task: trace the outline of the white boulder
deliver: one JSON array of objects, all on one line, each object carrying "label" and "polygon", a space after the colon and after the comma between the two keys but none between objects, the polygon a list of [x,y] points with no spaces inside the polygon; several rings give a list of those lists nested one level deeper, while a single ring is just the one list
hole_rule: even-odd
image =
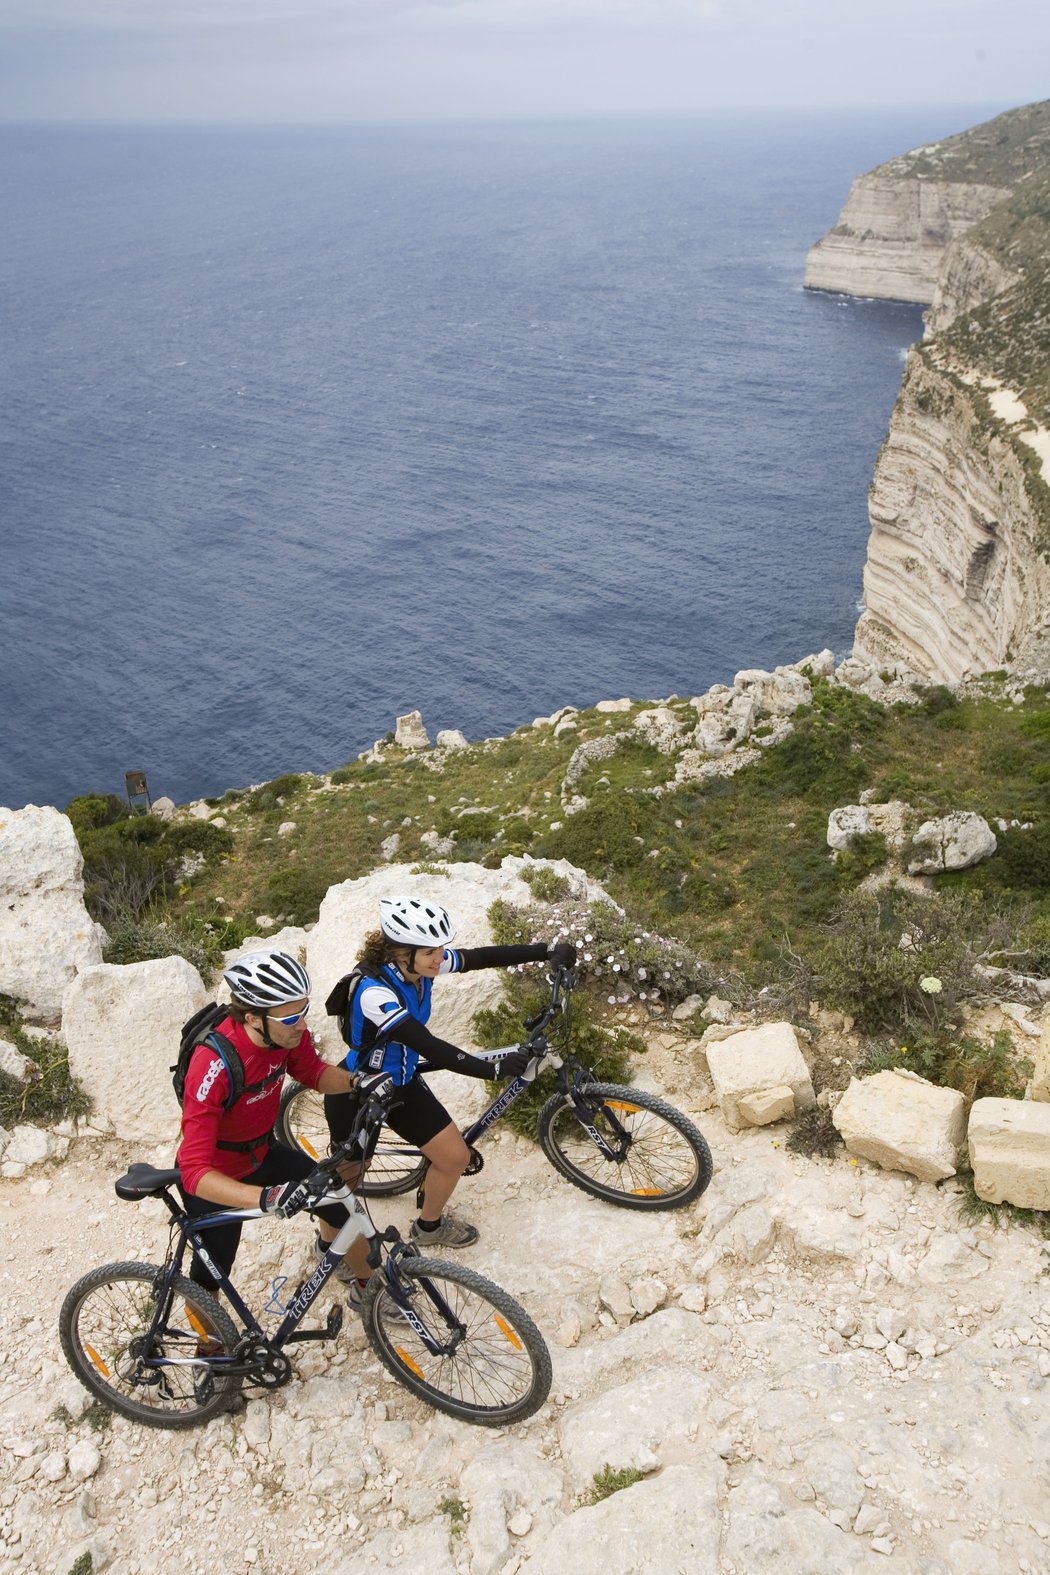
[{"label": "white boulder", "polygon": [[0,809],[0,993],[23,1003],[30,1014],[55,1018],[61,1009],[63,993],[78,971],[101,962],[105,931],[91,919],[84,905],[83,860],[71,822],[54,808],[30,806],[20,810]]},{"label": "white boulder", "polygon": [[618,713],[630,711],[634,702],[630,698],[624,697],[619,699],[608,699],[597,702],[595,710],[600,713]]},{"label": "white boulder", "polygon": [[559,1426],[563,1463],[577,1492],[590,1486],[594,1475],[608,1465],[615,1470],[634,1469],[649,1473],[681,1456],[682,1447],[696,1439],[699,1429],[707,1431],[709,1443],[713,1431],[705,1418],[705,1409],[712,1395],[709,1380],[681,1363],[650,1367],[645,1373],[572,1405],[562,1415]]},{"label": "white boulder", "polygon": [[849,1152],[891,1170],[900,1170],[926,1181],[942,1180],[956,1173],[966,1132],[965,1097],[957,1090],[940,1087],[908,1071],[893,1069],[860,1079],[854,1078],[834,1108],[832,1119]]},{"label": "white boulder", "polygon": [[760,669],[742,670],[735,675],[733,689],[749,696],[758,712],[777,715],[794,712],[800,705],[809,703],[813,697],[809,680],[795,667],[779,667],[772,673]]},{"label": "white boulder", "polygon": [[[525,907],[533,901],[531,889],[521,878],[522,869],[536,867],[538,861],[508,856],[497,870],[466,862],[452,864],[442,875],[415,874],[410,865],[394,864],[330,888],[321,904],[318,921],[307,937],[307,961],[316,1001],[322,1002],[340,977],[351,970],[366,935],[378,927],[378,907],[381,897],[405,895],[439,903],[448,910],[456,929],[456,946],[475,947],[493,943],[487,910],[498,898]],[[465,1049],[476,1048],[471,1018],[480,1008],[497,1006],[503,999],[501,970],[493,969],[437,981],[430,1030]],[[311,1031],[326,1053],[337,1054],[341,1043],[335,1020],[317,1010],[311,1020]],[[592,901],[604,896],[601,887],[563,861],[552,861],[549,867],[569,877],[575,894]]]},{"label": "white boulder", "polygon": [[1050,1210],[1050,1107],[1046,1103],[1005,1099],[986,1098],[975,1101],[971,1111],[967,1137],[976,1194],[987,1201],[1043,1211]]},{"label": "white boulder", "polygon": [[436,736],[436,744],[439,749],[452,750],[461,750],[469,747],[469,742],[463,733],[457,729],[446,729],[438,732]]},{"label": "white boulder", "polygon": [[20,1082],[25,1083],[40,1070],[37,1064],[23,1054],[15,1045],[4,1039],[0,1039],[0,1070]]},{"label": "white boulder", "polygon": [[152,801],[150,812],[155,817],[167,821],[174,819],[176,814],[176,805],[170,797],[162,796]]},{"label": "white boulder", "polygon": [[430,741],[424,725],[421,713],[417,710],[397,716],[395,731],[395,746],[407,750],[426,749],[430,747]]},{"label": "white boulder", "polygon": [[525,1567],[530,1575],[636,1575],[641,1571],[688,1571],[690,1575],[716,1575],[720,1567],[718,1535],[711,1535],[711,1528],[720,1526],[720,1499],[725,1476],[725,1464],[713,1453],[692,1456],[688,1463],[670,1465],[657,1476],[615,1493],[596,1505],[579,1509],[559,1522],[527,1560]]},{"label": "white boulder", "polygon": [[916,847],[930,848],[928,854],[913,858],[907,867],[910,874],[928,874],[967,868],[994,854],[997,848],[997,840],[986,820],[978,814],[968,811],[954,811],[945,816],[924,822],[914,835],[913,842]]},{"label": "white boulder", "polygon": [[829,847],[838,852],[849,848],[856,837],[869,835],[873,829],[870,809],[864,805],[845,805],[830,812],[826,839]]},{"label": "white boulder", "polygon": [[669,707],[659,706],[639,713],[634,720],[634,729],[642,739],[662,753],[672,753],[681,746],[684,740],[686,729],[680,718]]},{"label": "white boulder", "polygon": [[127,965],[101,965],[86,970],[68,987],[63,1004],[63,1029],[69,1051],[70,1067],[94,1102],[94,1115],[109,1120],[118,1139],[157,1144],[174,1140],[180,1128],[180,1112],[171,1084],[170,1067],[176,1058],[183,1024],[209,997],[197,971],[185,959],[175,956]]},{"label": "white boulder", "polygon": [[781,1022],[764,1024],[734,1033],[707,1047],[708,1065],[724,1120],[730,1129],[736,1131],[752,1123],[741,1105],[751,1097],[775,1091],[780,1099],[784,1088],[791,1092],[794,1110],[806,1108],[816,1103],[811,1078],[792,1024]]}]

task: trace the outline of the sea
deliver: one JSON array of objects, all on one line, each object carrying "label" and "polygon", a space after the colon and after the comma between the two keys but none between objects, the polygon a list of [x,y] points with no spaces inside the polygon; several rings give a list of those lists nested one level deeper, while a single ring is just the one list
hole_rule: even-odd
[{"label": "sea", "polygon": [[563,705],[698,693],[740,670],[851,647],[866,547],[866,489],[921,314],[917,307],[803,292],[805,250],[835,221],[854,176],[896,153],[987,118],[988,108],[924,109],[482,125],[176,128],[7,126],[0,130],[3,421],[0,425],[0,804],[64,803],[80,792],[123,792],[125,771],[144,770],[151,793],[184,801],[296,770],[325,771],[348,761],[415,708],[431,732],[458,727],[471,739],[504,734]]}]

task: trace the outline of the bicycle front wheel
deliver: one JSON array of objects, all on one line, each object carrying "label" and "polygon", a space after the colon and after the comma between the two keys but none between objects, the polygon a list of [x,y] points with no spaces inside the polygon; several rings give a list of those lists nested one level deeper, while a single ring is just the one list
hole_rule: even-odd
[{"label": "bicycle front wheel", "polygon": [[[330,1135],[324,1111],[324,1098],[316,1091],[290,1081],[283,1090],[275,1132],[281,1142],[294,1149],[299,1149],[316,1161],[329,1154]],[[402,1142],[395,1133],[383,1129],[363,1181],[354,1190],[364,1195],[392,1197],[416,1188],[425,1174],[425,1163],[418,1149]]]},{"label": "bicycle front wheel", "polygon": [[461,1420],[492,1427],[523,1420],[538,1411],[548,1396],[552,1375],[550,1354],[537,1327],[513,1297],[477,1273],[456,1264],[417,1257],[399,1259],[396,1269],[409,1295],[412,1310],[441,1351],[436,1355],[407,1321],[389,1293],[385,1273],[374,1273],[366,1290],[362,1312],[367,1336],[378,1357],[399,1382],[432,1406]]},{"label": "bicycle front wheel", "polygon": [[648,1093],[614,1085],[592,1083],[577,1091],[584,1099],[588,1121],[614,1153],[612,1159],[605,1154],[583,1124],[571,1097],[556,1093],[540,1110],[536,1130],[544,1153],[558,1171],[580,1189],[622,1207],[653,1211],[680,1208],[699,1197],[710,1183],[713,1167],[708,1143],[691,1121],[664,1101]]},{"label": "bicycle front wheel", "polygon": [[[226,1408],[243,1381],[199,1358],[232,1357],[239,1338],[234,1324],[212,1295],[181,1274],[162,1295],[163,1270],[147,1263],[125,1262],[103,1266],[82,1277],[66,1295],[60,1312],[59,1329],[63,1353],[76,1376],[102,1403],[134,1421],[159,1428],[181,1429],[199,1425]],[[152,1341],[148,1338],[159,1308],[160,1314]],[[173,1365],[151,1365],[157,1360]]]}]

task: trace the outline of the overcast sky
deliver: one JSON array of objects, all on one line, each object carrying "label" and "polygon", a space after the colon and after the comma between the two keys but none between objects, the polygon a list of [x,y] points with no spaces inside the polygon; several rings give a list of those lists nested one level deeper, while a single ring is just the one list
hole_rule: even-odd
[{"label": "overcast sky", "polygon": [[0,0],[0,119],[239,121],[391,120],[885,104],[1017,104],[1050,96],[1050,0]]}]

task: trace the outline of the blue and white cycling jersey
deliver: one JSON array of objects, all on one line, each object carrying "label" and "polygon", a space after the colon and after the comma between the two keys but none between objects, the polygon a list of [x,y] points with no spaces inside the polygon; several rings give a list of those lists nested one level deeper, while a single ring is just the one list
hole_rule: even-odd
[{"label": "blue and white cycling jersey", "polygon": [[[358,987],[352,1005],[349,1028],[352,1046],[343,1062],[349,1071],[384,1072],[399,1086],[407,1084],[415,1073],[421,1059],[419,1053],[398,1042],[396,1036],[397,1025],[409,1017],[425,1025],[431,1014],[432,979],[420,978],[418,987],[404,977],[394,963],[387,963],[377,971],[376,980],[364,979]],[[446,947],[439,970],[439,976],[462,971],[462,959],[459,952]]]}]

